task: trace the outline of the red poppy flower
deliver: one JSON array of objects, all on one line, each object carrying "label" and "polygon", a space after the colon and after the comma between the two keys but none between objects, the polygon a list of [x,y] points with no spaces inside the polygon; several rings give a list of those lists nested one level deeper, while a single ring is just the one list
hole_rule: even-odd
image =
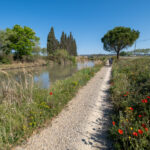
[{"label": "red poppy flower", "polygon": [[144,124],[140,125],[144,128],[146,128],[146,125]]},{"label": "red poppy flower", "polygon": [[142,101],[141,99],[142,103],[147,103],[149,101],[147,99],[143,99]]},{"label": "red poppy flower", "polygon": [[113,121],[112,123],[114,127],[115,123],[115,122]]},{"label": "red poppy flower", "polygon": [[145,99],[145,103],[149,102],[147,101],[149,100]]},{"label": "red poppy flower", "polygon": [[128,96],[126,94],[123,96]]},{"label": "red poppy flower", "polygon": [[139,134],[143,134],[143,132],[140,128],[138,131]]},{"label": "red poppy flower", "polygon": [[150,96],[148,96],[146,97],[150,99]]},{"label": "red poppy flower", "polygon": [[142,116],[143,115],[139,115],[140,119]]},{"label": "red poppy flower", "polygon": [[148,130],[148,128],[145,128],[146,133]]},{"label": "red poppy flower", "polygon": [[51,93],[50,91],[49,95],[53,95],[52,91]]},{"label": "red poppy flower", "polygon": [[134,137],[135,136],[138,136],[138,133],[137,132],[133,132]]},{"label": "red poppy flower", "polygon": [[130,110],[133,110],[132,106],[131,108],[130,106]]},{"label": "red poppy flower", "polygon": [[123,130],[119,129],[118,128],[118,133],[121,134],[123,134]]}]

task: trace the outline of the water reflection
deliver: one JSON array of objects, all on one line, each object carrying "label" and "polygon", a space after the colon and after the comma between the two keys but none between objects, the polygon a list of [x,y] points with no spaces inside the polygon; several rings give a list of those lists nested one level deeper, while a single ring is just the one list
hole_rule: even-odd
[{"label": "water reflection", "polygon": [[[20,81],[18,80],[23,81],[28,80],[25,78],[25,74],[27,73],[30,74],[32,74],[34,82],[41,88],[49,88],[51,84],[52,84],[57,80],[62,80],[68,77],[73,75],[74,73],[83,68],[88,67],[92,67],[94,66],[94,62],[92,61],[88,61],[86,62],[79,62],[75,65],[58,65],[39,67],[20,70],[21,69],[8,71],[7,70],[8,74],[9,74],[15,78],[15,80]],[[27,72],[25,73],[23,72]]]}]

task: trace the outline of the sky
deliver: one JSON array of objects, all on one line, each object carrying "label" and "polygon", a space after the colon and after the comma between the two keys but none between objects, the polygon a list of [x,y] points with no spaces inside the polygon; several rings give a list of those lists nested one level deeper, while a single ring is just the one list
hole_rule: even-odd
[{"label": "sky", "polygon": [[[0,30],[3,30],[7,28],[12,28],[16,24],[23,26],[27,26],[31,28],[35,31],[37,36],[40,37],[40,43],[41,47],[46,47],[47,43],[47,36],[52,26],[54,27],[55,35],[59,41],[62,31],[68,34],[71,32],[76,40],[77,44],[77,50],[79,55],[84,54],[107,54],[109,53],[103,50],[103,43],[101,43],[101,39],[107,31],[112,29],[117,26],[131,27],[133,29],[140,31],[140,36],[136,43],[136,48],[150,48],[150,0],[0,0]],[[132,47],[127,49],[127,51],[135,49],[133,45]]]}]

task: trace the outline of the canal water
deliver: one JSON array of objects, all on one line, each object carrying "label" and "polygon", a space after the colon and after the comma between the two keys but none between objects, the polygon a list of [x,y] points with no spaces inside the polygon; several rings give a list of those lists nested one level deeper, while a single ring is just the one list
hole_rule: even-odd
[{"label": "canal water", "polygon": [[95,65],[93,61],[87,61],[85,62],[79,62],[75,65],[56,65],[58,64],[53,65],[38,67],[31,68],[27,69],[19,69],[11,70],[7,71],[8,74],[12,76],[15,80],[19,81],[20,80],[24,80],[24,77],[25,73],[23,72],[27,72],[27,73],[32,75],[34,83],[39,84],[37,85],[41,88],[49,88],[51,84],[52,84],[58,80],[62,80],[68,77],[73,75],[76,72],[81,69],[88,67],[93,67]]}]

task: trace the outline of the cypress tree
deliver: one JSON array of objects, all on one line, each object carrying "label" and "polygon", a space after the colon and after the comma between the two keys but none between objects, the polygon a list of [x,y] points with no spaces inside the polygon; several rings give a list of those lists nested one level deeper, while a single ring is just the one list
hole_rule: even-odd
[{"label": "cypress tree", "polygon": [[77,56],[77,47],[75,39],[74,39],[72,44],[73,56]]},{"label": "cypress tree", "polygon": [[65,34],[65,38],[64,49],[68,50],[67,49],[67,47],[68,41],[66,33]]},{"label": "cypress tree", "polygon": [[61,49],[65,49],[65,33],[63,31],[60,39],[60,47]]},{"label": "cypress tree", "polygon": [[58,40],[55,38],[54,29],[52,26],[51,29],[48,35],[47,42],[47,50],[48,54],[53,54],[56,49],[58,48],[59,44]]}]

